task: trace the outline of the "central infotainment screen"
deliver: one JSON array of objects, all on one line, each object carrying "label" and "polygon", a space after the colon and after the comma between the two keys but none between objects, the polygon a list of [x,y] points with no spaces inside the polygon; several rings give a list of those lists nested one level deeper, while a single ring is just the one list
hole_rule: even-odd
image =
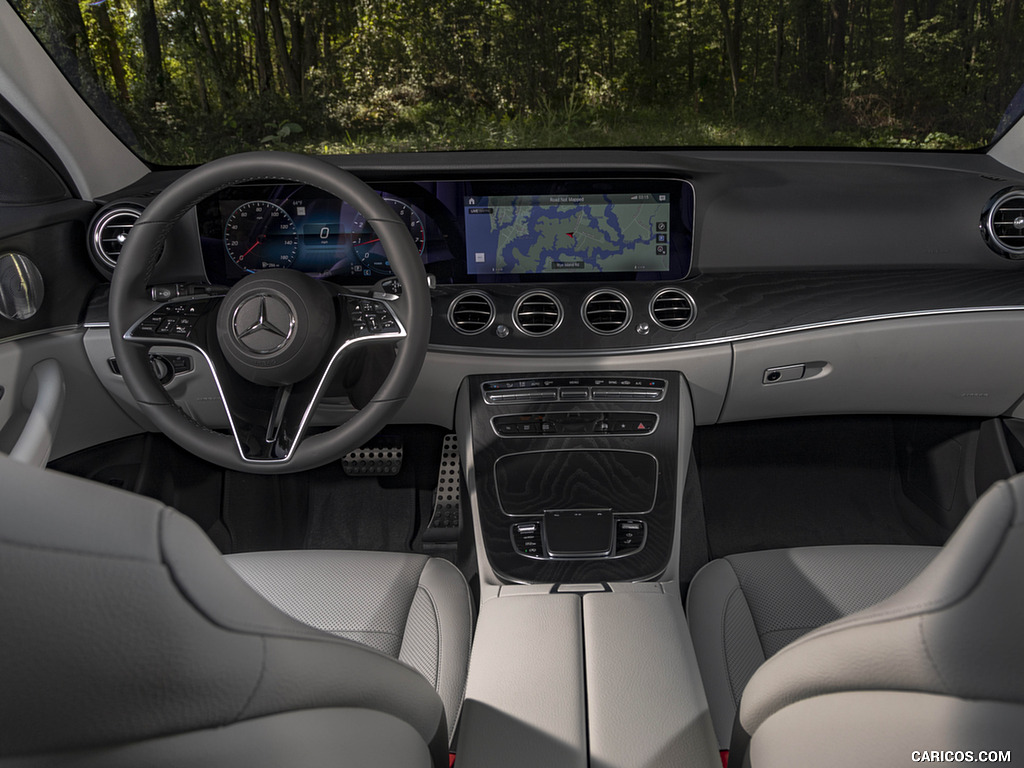
[{"label": "central infotainment screen", "polygon": [[666,272],[670,270],[671,193],[653,191],[597,194],[562,194],[475,196],[464,196],[464,210],[468,275],[498,275],[555,274],[566,276],[576,273],[594,272],[611,273]]}]

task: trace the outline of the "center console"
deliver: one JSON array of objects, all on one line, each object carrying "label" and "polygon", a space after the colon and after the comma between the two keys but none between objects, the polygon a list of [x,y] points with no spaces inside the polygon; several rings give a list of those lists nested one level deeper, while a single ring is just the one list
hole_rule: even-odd
[{"label": "center console", "polygon": [[611,371],[570,371],[470,377],[463,381],[457,414],[458,435],[477,541],[481,601],[456,752],[463,768],[524,768],[537,765],[616,768],[638,765],[681,765],[711,768],[721,763],[679,592],[678,567],[682,498],[693,430],[693,411],[688,385],[678,372],[659,370]]},{"label": "center console", "polygon": [[602,373],[569,371],[564,373],[524,374],[513,377],[471,377],[466,381],[472,465],[471,483],[484,551],[495,576],[506,582],[583,582],[638,581],[656,578],[666,570],[672,554],[681,489],[680,456],[687,456],[693,427],[689,394],[678,372],[648,371]]}]

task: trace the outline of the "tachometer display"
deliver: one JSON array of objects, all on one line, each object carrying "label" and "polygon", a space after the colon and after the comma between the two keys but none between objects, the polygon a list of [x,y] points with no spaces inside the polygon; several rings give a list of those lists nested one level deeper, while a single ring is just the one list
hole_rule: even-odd
[{"label": "tachometer display", "polygon": [[[361,214],[357,214],[353,222],[353,236],[352,243],[356,259],[362,266],[364,275],[372,273],[389,275],[393,274],[386,256],[377,236]],[[384,198],[384,202],[390,206],[409,230],[418,252],[422,256],[426,241],[424,224],[418,213],[409,204],[394,198]]]},{"label": "tachometer display", "polygon": [[224,242],[228,254],[233,263],[246,272],[254,272],[261,269],[290,267],[296,258],[298,239],[297,228],[288,213],[278,205],[267,201],[250,201],[239,206],[230,214],[225,225]]}]

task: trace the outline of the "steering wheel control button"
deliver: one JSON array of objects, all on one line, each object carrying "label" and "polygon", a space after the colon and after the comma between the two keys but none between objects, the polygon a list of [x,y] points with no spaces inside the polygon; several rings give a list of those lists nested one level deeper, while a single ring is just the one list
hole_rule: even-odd
[{"label": "steering wheel control button", "polygon": [[389,306],[383,301],[367,299],[359,299],[352,302],[349,314],[352,328],[356,336],[368,336],[394,333],[398,331],[399,327]]},{"label": "steering wheel control button", "polygon": [[155,310],[134,328],[129,337],[137,340],[150,338],[187,340],[195,327],[197,321],[209,304],[209,299],[167,303]]},{"label": "steering wheel control button", "polygon": [[217,340],[227,361],[240,376],[255,384],[274,387],[294,384],[310,376],[325,357],[335,336],[335,308],[332,296],[326,287],[303,273],[287,269],[275,269],[257,273],[241,279],[225,296],[218,310],[217,325]]},{"label": "steering wheel control button", "polygon": [[295,328],[295,313],[287,301],[280,296],[270,293],[252,294],[235,307],[232,328],[235,338],[244,346],[256,355],[267,355],[278,351],[284,347],[293,336]]}]

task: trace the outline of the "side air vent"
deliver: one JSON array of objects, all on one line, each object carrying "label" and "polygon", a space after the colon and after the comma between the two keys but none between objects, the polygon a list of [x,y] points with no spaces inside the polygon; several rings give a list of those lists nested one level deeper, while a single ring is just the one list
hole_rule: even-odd
[{"label": "side air vent", "polygon": [[982,235],[989,247],[998,254],[1007,258],[1018,259],[1024,258],[1024,189],[1009,189],[1002,192],[991,200],[982,215],[981,228]]},{"label": "side air vent", "polygon": [[611,335],[619,332],[628,326],[632,317],[632,308],[627,298],[619,292],[610,290],[599,290],[590,294],[583,303],[582,314],[584,322],[592,331],[604,335]]},{"label": "side air vent", "polygon": [[115,267],[128,234],[141,214],[140,209],[130,206],[118,205],[101,210],[91,223],[89,243],[91,254],[101,267],[111,272]]},{"label": "side air vent", "polygon": [[495,309],[492,301],[488,296],[479,292],[473,291],[463,293],[456,297],[452,302],[449,308],[448,315],[449,322],[455,330],[467,335],[472,335],[480,333],[487,329],[495,319]]},{"label": "side air vent", "polygon": [[536,291],[524,295],[516,303],[513,309],[513,321],[517,328],[525,334],[536,337],[543,336],[555,330],[562,321],[563,315],[561,304],[551,293]]},{"label": "side air vent", "polygon": [[666,288],[653,295],[650,304],[650,314],[655,323],[666,330],[677,331],[686,327],[692,323],[696,315],[695,305],[692,298],[685,292],[677,288]]}]

